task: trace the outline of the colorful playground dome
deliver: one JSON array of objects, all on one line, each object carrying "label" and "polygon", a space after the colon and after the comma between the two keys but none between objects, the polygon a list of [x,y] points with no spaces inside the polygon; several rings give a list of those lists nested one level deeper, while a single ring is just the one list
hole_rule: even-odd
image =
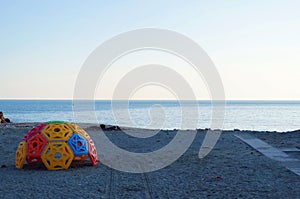
[{"label": "colorful playground dome", "polygon": [[16,168],[22,169],[25,161],[29,164],[40,162],[42,162],[48,170],[53,170],[68,169],[71,164],[73,160],[80,161],[86,160],[87,156],[88,156],[93,166],[96,166],[98,162],[98,158],[96,148],[93,141],[90,137],[82,128],[75,124],[59,121],[51,121],[46,123],[42,123],[31,129],[24,137],[22,142],[20,142],[16,152]]}]

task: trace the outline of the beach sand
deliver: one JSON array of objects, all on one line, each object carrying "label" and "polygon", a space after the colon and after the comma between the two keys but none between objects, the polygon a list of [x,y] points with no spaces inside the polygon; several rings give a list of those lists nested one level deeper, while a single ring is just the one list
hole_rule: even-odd
[{"label": "beach sand", "polygon": [[[77,197],[88,198],[300,198],[300,176],[287,169],[283,163],[269,158],[259,152],[234,135],[251,135],[278,149],[300,149],[300,131],[282,133],[274,132],[224,131],[213,150],[203,159],[198,158],[199,150],[206,132],[205,130],[198,130],[195,140],[185,154],[172,164],[160,170],[148,173],[135,174],[117,171],[106,166],[101,163],[94,167],[87,161],[80,164],[72,164],[69,170],[49,171],[40,165],[25,165],[23,169],[15,169],[15,154],[18,144],[22,138],[35,124],[20,124],[0,125],[0,198],[73,198]],[[115,143],[122,148],[132,151],[137,152],[159,149],[169,142],[175,135],[177,131],[162,131],[153,137],[145,139],[132,138],[119,130],[108,130],[104,133]],[[81,125],[96,141],[100,130],[99,126],[87,125]],[[291,150],[285,153],[293,158],[300,159],[300,152]],[[127,128],[127,131],[141,131],[151,134],[153,130]]]}]

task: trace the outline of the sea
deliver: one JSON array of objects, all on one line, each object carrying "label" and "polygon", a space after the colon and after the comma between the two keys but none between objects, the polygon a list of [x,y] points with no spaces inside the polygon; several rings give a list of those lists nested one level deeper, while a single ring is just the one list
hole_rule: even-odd
[{"label": "sea", "polygon": [[[140,100],[122,101],[96,100],[92,102],[93,106],[93,111],[88,111],[83,109],[78,111],[72,100],[0,100],[0,111],[13,122],[42,122],[54,120],[85,123],[93,123],[133,127],[156,129],[190,129],[201,128],[199,129],[211,128],[212,122],[217,117],[212,117],[212,105],[211,101],[187,101],[181,102],[170,100]],[[261,131],[277,131],[282,132],[300,130],[300,101],[226,101],[225,105],[224,120],[220,128],[224,130],[231,130],[235,129]],[[194,115],[184,114],[184,126],[182,125],[183,121],[182,117],[183,113],[187,113],[195,111],[196,109],[199,117],[194,117]]]}]

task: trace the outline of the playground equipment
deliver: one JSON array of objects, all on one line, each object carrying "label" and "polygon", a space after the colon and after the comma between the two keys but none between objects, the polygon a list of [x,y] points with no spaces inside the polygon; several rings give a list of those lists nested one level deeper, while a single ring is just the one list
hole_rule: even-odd
[{"label": "playground equipment", "polygon": [[75,124],[61,121],[52,121],[40,124],[30,130],[24,137],[22,142],[20,142],[16,152],[16,168],[22,169],[26,159],[28,164],[42,162],[48,170],[53,170],[68,169],[74,159],[76,161],[81,161],[86,160],[87,156],[88,156],[93,166],[96,166],[98,162],[98,158],[96,148],[93,141],[90,137],[82,128]]}]

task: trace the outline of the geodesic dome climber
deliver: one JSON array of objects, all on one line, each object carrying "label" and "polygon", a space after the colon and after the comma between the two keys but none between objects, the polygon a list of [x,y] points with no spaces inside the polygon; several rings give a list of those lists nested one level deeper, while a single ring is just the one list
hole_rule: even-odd
[{"label": "geodesic dome climber", "polygon": [[81,161],[86,160],[87,156],[88,156],[93,166],[96,166],[98,162],[98,158],[96,148],[93,141],[90,137],[82,128],[75,124],[59,121],[50,121],[52,122],[42,123],[31,129],[24,137],[22,142],[20,142],[16,152],[16,168],[22,169],[25,161],[29,164],[38,162],[42,162],[48,170],[68,169],[71,164],[73,160]]}]

